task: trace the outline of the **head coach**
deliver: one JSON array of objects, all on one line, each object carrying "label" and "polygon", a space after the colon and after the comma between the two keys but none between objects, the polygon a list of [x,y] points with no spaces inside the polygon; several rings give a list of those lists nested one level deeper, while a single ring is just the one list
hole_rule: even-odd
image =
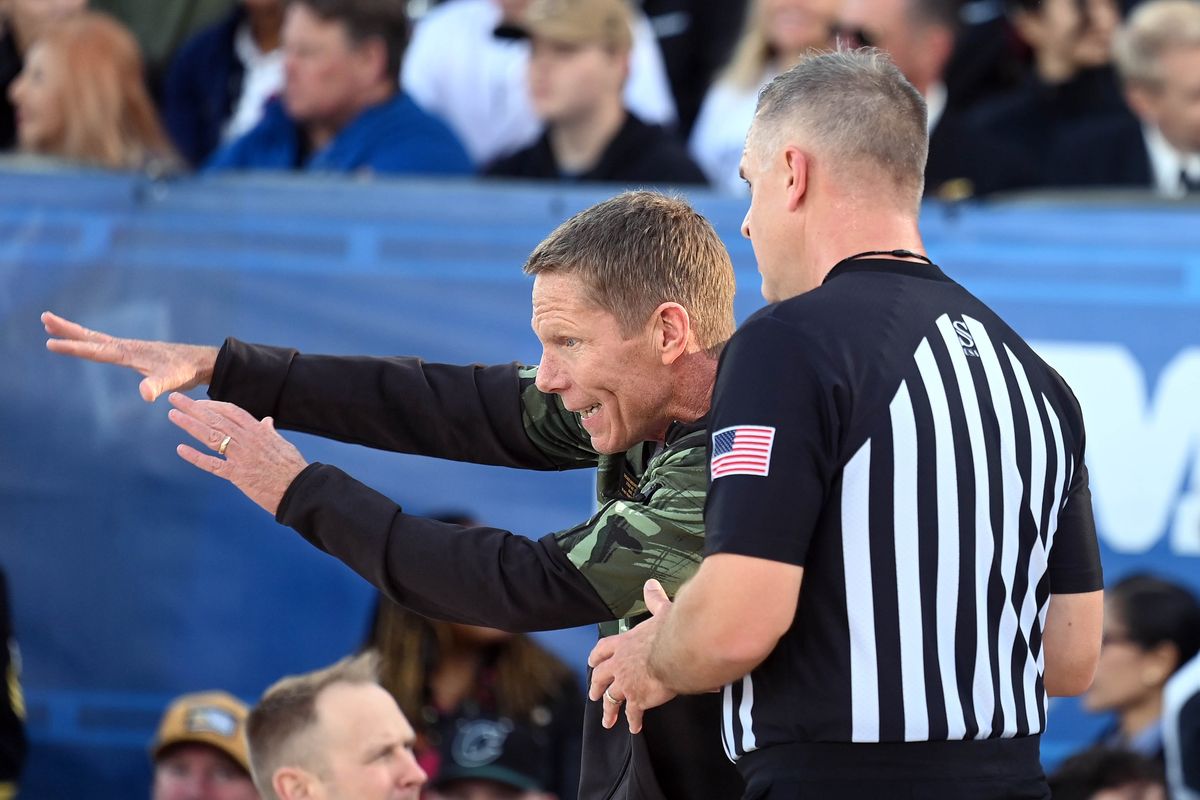
[{"label": "head coach", "polygon": [[677,693],[722,691],[724,716],[720,734],[754,798],[1049,798],[1038,754],[1048,696],[1080,693],[1090,684],[1100,648],[1102,578],[1085,464],[1083,416],[1068,386],[1009,325],[925,258],[917,223],[927,145],[924,102],[886,57],[874,49],[814,55],[775,80],[763,91],[741,164],[753,195],[742,233],[752,239],[769,305],[741,326],[722,355],[710,418],[711,475],[706,507],[706,559],[672,604],[651,585],[646,590],[655,619],[594,649],[592,699],[606,694],[606,725],[624,700],[632,729],[645,709]]},{"label": "head coach", "polygon": [[[728,254],[711,225],[684,201],[648,192],[627,192],[583,211],[563,224],[535,249],[524,268],[533,277],[532,326],[543,346],[540,365],[452,366],[406,357],[379,358],[319,356],[228,339],[222,348],[113,338],[48,313],[42,316],[54,351],[133,368],[146,376],[140,387],[144,398],[209,383],[210,401],[172,393],[170,418],[214,453],[179,447],[184,459],[229,481],[316,546],[342,560],[395,601],[426,616],[518,632],[600,623],[603,635],[626,630],[646,615],[641,586],[656,578],[673,592],[701,563],[707,464],[705,423],[720,350],[733,331],[734,274]],[[306,462],[275,426],[377,448],[463,461],[537,470],[597,468],[597,510],[588,520],[538,539],[483,526],[458,526],[407,514],[400,505],[331,465]],[[584,735],[580,797],[610,800],[687,800],[703,796],[736,797],[742,789],[739,775],[722,756],[717,736],[721,698],[707,695],[683,698],[663,708],[640,737],[587,724]],[[599,717],[600,704],[588,704],[586,715]]]}]

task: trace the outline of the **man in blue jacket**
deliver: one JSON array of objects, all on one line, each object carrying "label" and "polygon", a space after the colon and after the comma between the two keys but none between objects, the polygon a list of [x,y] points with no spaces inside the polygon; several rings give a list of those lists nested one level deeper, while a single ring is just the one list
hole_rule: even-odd
[{"label": "man in blue jacket", "polygon": [[425,174],[462,174],[471,172],[471,164],[460,142],[444,123],[421,110],[398,86],[397,77],[408,24],[401,4],[388,0],[292,0],[287,7],[282,35],[285,58],[285,81],[282,99],[270,102],[259,125],[218,151],[207,164],[208,171],[258,169]]}]

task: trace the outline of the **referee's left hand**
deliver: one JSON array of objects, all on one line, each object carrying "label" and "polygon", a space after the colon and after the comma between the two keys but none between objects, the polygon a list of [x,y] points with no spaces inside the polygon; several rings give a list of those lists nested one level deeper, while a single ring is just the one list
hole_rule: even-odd
[{"label": "referee's left hand", "polygon": [[590,699],[603,704],[602,725],[610,730],[616,723],[623,705],[630,731],[634,735],[641,731],[644,711],[659,706],[675,697],[675,693],[666,688],[649,670],[649,657],[661,625],[672,609],[672,603],[657,580],[649,580],[644,587],[644,598],[652,617],[626,633],[601,639],[590,653],[588,664],[593,669],[589,691]]}]

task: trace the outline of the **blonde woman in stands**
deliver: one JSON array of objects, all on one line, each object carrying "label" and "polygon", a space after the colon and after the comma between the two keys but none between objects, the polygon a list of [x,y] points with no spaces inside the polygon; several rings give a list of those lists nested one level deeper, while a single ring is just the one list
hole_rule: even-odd
[{"label": "blonde woman in stands", "polygon": [[691,153],[714,187],[741,194],[747,191],[737,172],[746,134],[753,119],[759,90],[773,78],[793,65],[810,50],[828,49],[834,45],[834,25],[841,6],[841,0],[753,0],[748,8],[746,26],[730,61],[706,95],[690,140]]},{"label": "blonde woman in stands", "polygon": [[141,54],[133,35],[110,16],[86,11],[65,20],[36,41],[29,50],[22,71],[10,87],[10,97],[16,110],[18,147],[25,153],[59,159],[77,164],[113,169],[172,170],[180,164],[160,123],[145,86]]}]

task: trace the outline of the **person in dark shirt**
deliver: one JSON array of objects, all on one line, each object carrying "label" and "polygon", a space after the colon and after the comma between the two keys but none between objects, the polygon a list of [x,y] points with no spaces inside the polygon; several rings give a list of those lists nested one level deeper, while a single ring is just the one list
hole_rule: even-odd
[{"label": "person in dark shirt", "polygon": [[533,40],[528,82],[535,111],[547,126],[541,137],[530,146],[498,160],[485,170],[488,175],[504,177],[633,183],[706,183],[705,177],[680,143],[663,129],[645,124],[626,108],[621,95],[628,73],[632,34],[629,9],[623,0],[535,0],[526,13],[523,29]]},{"label": "person in dark shirt", "polygon": [[650,581],[644,593],[655,619],[597,645],[590,656],[592,700],[605,701],[605,725],[614,725],[623,703],[631,731],[640,728],[642,711],[681,693],[722,690],[724,713],[719,733],[755,800],[931,798],[942,800],[1048,800],[1038,749],[1049,696],[1082,693],[1090,682],[1100,653],[1103,583],[1089,487],[1082,413],[1069,387],[1008,324],[924,256],[918,220],[927,139],[924,101],[878,49],[812,55],[765,88],[741,164],[753,197],[742,229],[753,245],[768,305],[740,327],[723,350],[710,413],[710,480],[705,509],[705,561],[672,602]]},{"label": "person in dark shirt", "polygon": [[245,133],[259,122],[267,102],[283,88],[283,57],[281,38],[284,5],[283,0],[241,0],[224,17],[186,41],[173,59],[164,84],[163,109],[164,121],[179,152],[192,166],[200,166],[221,144]]},{"label": "person in dark shirt", "polygon": [[17,782],[24,762],[27,746],[24,724],[24,701],[20,681],[20,659],[13,631],[5,573],[0,568],[0,679],[3,683],[0,687],[0,800],[16,797]]}]

